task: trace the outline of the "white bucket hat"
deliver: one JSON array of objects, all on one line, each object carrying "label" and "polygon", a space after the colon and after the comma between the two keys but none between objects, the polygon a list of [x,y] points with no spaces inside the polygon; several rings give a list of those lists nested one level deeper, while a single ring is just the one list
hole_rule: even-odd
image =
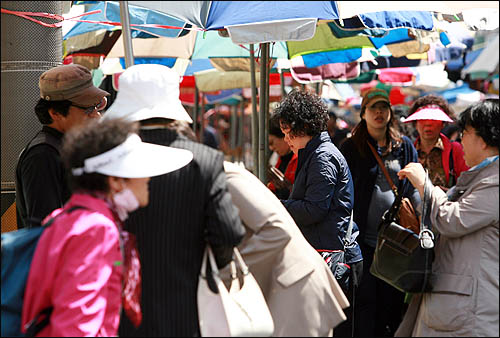
[{"label": "white bucket hat", "polygon": [[151,177],[164,174],[178,169],[189,163],[194,158],[191,151],[142,142],[138,134],[133,133],[121,144],[101,154],[85,159],[83,167],[71,169],[71,173],[75,176],[79,176],[85,173],[98,173],[110,176],[129,178],[138,178]]},{"label": "white bucket hat", "polygon": [[179,92],[180,77],[177,72],[165,66],[157,64],[139,64],[127,68],[120,76],[117,96],[113,103],[104,114],[102,119],[105,120],[121,118],[128,121],[139,121],[151,118],[167,118],[176,120],[187,121],[189,124],[193,122],[191,118],[182,105],[179,97],[180,91]]}]

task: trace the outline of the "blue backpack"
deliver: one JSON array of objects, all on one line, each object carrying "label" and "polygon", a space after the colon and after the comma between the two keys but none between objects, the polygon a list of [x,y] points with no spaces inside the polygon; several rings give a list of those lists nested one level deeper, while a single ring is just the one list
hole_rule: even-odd
[{"label": "blue backpack", "polygon": [[[27,280],[32,260],[37,244],[44,230],[51,225],[55,218],[50,219],[42,226],[27,228],[1,234],[1,313],[1,336],[25,336],[21,331],[21,319],[24,294]],[[28,326],[26,336],[33,336],[49,323],[49,318],[52,308],[49,308],[42,311]],[[74,210],[84,208],[80,206],[74,206],[60,213],[56,217],[64,213],[69,213]],[[41,316],[45,317],[40,323],[39,320]]]}]

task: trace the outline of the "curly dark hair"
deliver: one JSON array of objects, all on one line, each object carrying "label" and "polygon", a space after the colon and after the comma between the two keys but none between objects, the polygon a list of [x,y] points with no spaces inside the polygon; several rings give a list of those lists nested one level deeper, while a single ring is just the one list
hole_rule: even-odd
[{"label": "curly dark hair", "polygon": [[474,104],[461,113],[458,122],[459,127],[463,130],[467,126],[474,128],[476,134],[482,138],[487,145],[500,149],[500,130],[498,122],[500,120],[499,109],[499,99],[489,99],[475,104]]},{"label": "curly dark hair", "polygon": [[290,128],[290,136],[317,136],[323,131],[327,131],[328,111],[326,105],[317,94],[304,90],[294,89],[283,99],[275,110],[275,114],[278,114],[281,126]]},{"label": "curly dark hair", "polygon": [[56,101],[50,101],[40,98],[36,105],[34,109],[38,119],[41,124],[45,125],[52,124],[53,120],[49,113],[49,108],[53,108],[56,112],[66,117],[69,111],[69,107],[71,106],[72,102],[68,100]]},{"label": "curly dark hair", "polygon": [[455,114],[451,107],[450,107],[448,103],[443,97],[431,94],[420,97],[414,101],[408,112],[408,116],[412,114],[421,107],[429,105],[436,105],[440,107],[451,119],[455,119]]},{"label": "curly dark hair", "polygon": [[284,135],[280,127],[280,118],[279,114],[274,113],[270,118],[269,121],[269,135],[272,135],[279,138],[284,138]]},{"label": "curly dark hair", "polygon": [[78,128],[73,128],[65,134],[61,153],[61,157],[68,172],[68,180],[72,191],[82,190],[103,192],[105,193],[109,192],[109,186],[107,182],[107,175],[96,173],[85,173],[80,176],[75,176],[71,174],[71,168],[76,168],[83,167],[85,159],[101,154],[119,145],[125,141],[130,133],[137,133],[139,126],[138,122],[129,122],[117,119],[105,121],[94,120],[82,127]]}]

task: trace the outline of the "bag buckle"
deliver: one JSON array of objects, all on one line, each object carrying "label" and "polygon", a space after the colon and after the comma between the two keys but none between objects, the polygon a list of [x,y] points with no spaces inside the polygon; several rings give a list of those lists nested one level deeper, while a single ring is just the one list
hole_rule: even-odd
[{"label": "bag buckle", "polygon": [[434,236],[433,232],[428,229],[423,229],[419,234],[419,238],[421,247],[424,249],[432,249],[434,246],[434,241],[433,243],[434,237]]}]

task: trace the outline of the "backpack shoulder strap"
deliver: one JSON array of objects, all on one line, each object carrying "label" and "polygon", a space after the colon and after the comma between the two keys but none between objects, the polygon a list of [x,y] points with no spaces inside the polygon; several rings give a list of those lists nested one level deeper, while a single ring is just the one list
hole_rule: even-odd
[{"label": "backpack shoulder strap", "polygon": [[41,225],[47,227],[51,225],[57,217],[65,213],[69,213],[68,214],[74,211],[74,210],[83,209],[89,209],[83,206],[76,205],[67,209],[60,212],[60,213],[53,217],[49,219],[43,224]]}]

